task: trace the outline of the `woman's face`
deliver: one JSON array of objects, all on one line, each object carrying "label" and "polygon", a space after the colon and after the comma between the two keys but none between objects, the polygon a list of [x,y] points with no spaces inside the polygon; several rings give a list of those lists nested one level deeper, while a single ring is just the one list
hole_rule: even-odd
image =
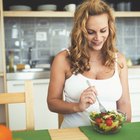
[{"label": "woman's face", "polygon": [[100,14],[102,15],[89,16],[86,26],[87,31],[88,35],[87,38],[89,46],[89,47],[95,50],[101,50],[103,46],[103,45],[107,38],[109,34],[108,19],[108,18],[107,14]]}]

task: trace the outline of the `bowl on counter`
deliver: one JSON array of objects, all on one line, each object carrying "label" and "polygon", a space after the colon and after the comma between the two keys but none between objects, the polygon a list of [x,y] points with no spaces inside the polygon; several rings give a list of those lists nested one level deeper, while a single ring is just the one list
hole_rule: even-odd
[{"label": "bowl on counter", "polygon": [[9,10],[14,11],[29,11],[33,9],[29,6],[25,5],[13,5],[9,7]]},{"label": "bowl on counter", "polygon": [[119,111],[109,111],[105,113],[103,113],[91,112],[89,116],[90,121],[92,126],[93,126],[94,130],[98,132],[98,133],[105,134],[111,134],[119,132],[123,125],[123,124],[126,120],[126,114]]},{"label": "bowl on counter", "polygon": [[56,11],[57,9],[57,5],[51,4],[42,4],[44,5],[39,5],[37,8],[38,11]]}]

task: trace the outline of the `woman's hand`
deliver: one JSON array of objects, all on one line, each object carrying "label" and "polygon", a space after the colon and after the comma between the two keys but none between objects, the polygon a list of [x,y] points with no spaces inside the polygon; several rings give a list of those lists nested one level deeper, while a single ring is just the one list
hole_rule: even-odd
[{"label": "woman's hand", "polygon": [[88,87],[86,90],[85,89],[81,95],[79,102],[79,107],[81,111],[83,111],[87,108],[92,104],[95,103],[96,99],[97,92],[95,88],[95,86],[90,86],[92,87]]}]

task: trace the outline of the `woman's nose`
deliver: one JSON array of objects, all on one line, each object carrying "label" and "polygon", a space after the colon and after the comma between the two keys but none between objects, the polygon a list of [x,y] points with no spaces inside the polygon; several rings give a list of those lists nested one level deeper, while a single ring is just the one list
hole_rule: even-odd
[{"label": "woman's nose", "polygon": [[98,33],[96,33],[94,37],[94,40],[99,40],[100,38],[100,34]]}]

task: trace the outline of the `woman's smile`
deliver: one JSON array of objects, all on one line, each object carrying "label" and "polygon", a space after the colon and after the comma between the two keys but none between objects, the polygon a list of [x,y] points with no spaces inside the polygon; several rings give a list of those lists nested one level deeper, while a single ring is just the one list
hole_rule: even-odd
[{"label": "woman's smile", "polygon": [[104,43],[101,41],[94,41],[92,42],[93,46],[99,46]]}]

